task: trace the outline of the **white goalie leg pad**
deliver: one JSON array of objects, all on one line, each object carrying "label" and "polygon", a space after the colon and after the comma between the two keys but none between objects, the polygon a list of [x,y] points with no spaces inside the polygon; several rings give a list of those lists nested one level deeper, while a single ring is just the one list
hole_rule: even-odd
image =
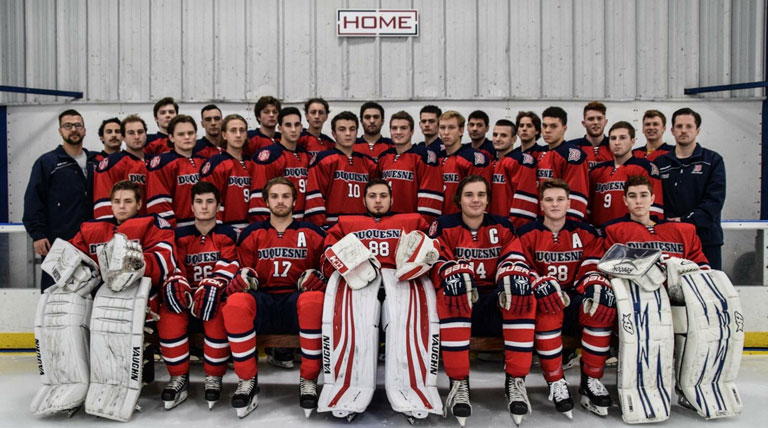
[{"label": "white goalie leg pad", "polygon": [[87,413],[106,418],[121,421],[129,420],[136,406],[142,385],[143,349],[144,338],[143,331],[146,315],[147,301],[151,285],[150,278],[144,278],[118,293],[108,287],[101,287],[95,296],[90,326],[91,332],[91,371],[90,384],[85,405]]},{"label": "white goalie leg pad", "polygon": [[326,258],[352,289],[359,289],[365,287],[377,279],[379,275],[378,271],[380,264],[367,247],[351,232],[325,251]]},{"label": "white goalie leg pad", "polygon": [[39,371],[43,385],[37,392],[30,404],[30,411],[36,415],[46,415],[78,408],[85,400],[89,384],[88,321],[90,314],[92,302],[90,294],[82,295],[70,292],[66,288],[50,287],[41,296],[37,306],[34,331]]},{"label": "white goalie leg pad", "polygon": [[89,256],[67,241],[57,237],[41,265],[41,269],[52,277],[55,282],[54,287],[65,288],[66,291],[75,292],[83,296],[91,292],[100,282],[98,275],[99,269],[97,264]]},{"label": "white goalie leg pad", "polygon": [[422,277],[409,281],[399,281],[393,269],[382,269],[382,276],[386,297],[383,310],[386,315],[386,360],[385,385],[387,396],[393,410],[418,419],[426,418],[429,413],[442,415],[443,407],[436,385],[439,362],[440,339],[434,287],[428,278]]},{"label": "white goalie leg pad", "polygon": [[618,278],[612,278],[611,283],[616,297],[619,328],[619,355],[617,383],[623,419],[626,423],[639,423],[658,422],[668,419],[670,414],[673,380],[673,356],[674,338],[669,299],[664,288],[657,285],[653,291],[630,280]]},{"label": "white goalie leg pad", "polygon": [[[735,383],[740,364],[744,341],[744,321],[738,294],[726,275],[720,271],[695,271],[669,278],[679,282],[669,284],[670,290],[679,289],[685,301],[672,301],[685,306],[673,306],[675,329],[675,357],[676,377],[678,390],[703,418],[709,419],[733,416],[742,412],[743,404]],[[668,267],[677,260],[668,261]],[[667,271],[676,272],[673,267]]]},{"label": "white goalie leg pad", "polygon": [[419,277],[428,272],[431,267],[437,260],[439,256],[439,250],[437,241],[430,238],[422,231],[415,230],[406,234],[402,234],[398,242],[396,253],[396,265],[397,269],[395,273],[396,278],[403,281],[407,281]]},{"label": "white goalie leg pad", "polygon": [[324,378],[324,385],[318,401],[317,412],[331,412],[334,416],[342,418],[365,411],[371,400],[376,386],[376,373],[379,336],[378,326],[381,306],[378,299],[379,280],[370,286],[355,290],[351,288],[338,272],[334,272],[329,279],[324,299],[322,333],[322,366]]}]

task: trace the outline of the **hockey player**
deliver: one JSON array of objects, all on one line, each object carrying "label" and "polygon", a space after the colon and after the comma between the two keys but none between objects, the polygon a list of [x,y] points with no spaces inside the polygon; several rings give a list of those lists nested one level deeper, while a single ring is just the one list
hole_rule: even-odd
[{"label": "hockey player", "polygon": [[490,160],[485,155],[468,145],[461,144],[461,139],[464,132],[465,119],[460,113],[451,110],[443,113],[439,120],[439,132],[446,149],[439,154],[444,184],[444,197],[442,211],[443,215],[455,213],[459,210],[452,202],[459,182],[469,175],[480,175],[490,183],[492,174]]},{"label": "hockey player", "polygon": [[255,166],[252,160],[244,157],[243,150],[247,140],[247,123],[242,116],[235,114],[230,114],[222,122],[222,133],[226,151],[205,161],[200,170],[200,180],[212,183],[217,189],[222,198],[218,213],[218,220],[240,231],[249,224],[249,207],[252,184],[252,177],[255,172]]},{"label": "hockey player", "polygon": [[201,123],[205,131],[205,135],[198,139],[192,152],[203,158],[208,159],[222,152],[223,143],[222,130],[222,111],[214,104],[208,104],[201,109]]},{"label": "hockey player", "polygon": [[370,156],[354,151],[358,122],[357,116],[345,110],[334,117],[331,124],[336,145],[334,149],[320,153],[312,162],[309,170],[305,211],[305,219],[325,228],[332,226],[338,219],[340,215],[361,214],[365,213],[362,190],[367,182],[376,175],[376,163]]},{"label": "hockey player", "polygon": [[621,243],[633,248],[661,251],[664,256],[671,256],[685,259],[695,262],[702,268],[709,269],[709,263],[702,250],[701,242],[696,233],[695,226],[689,223],[669,221],[652,216],[651,209],[654,199],[654,192],[652,183],[646,176],[629,176],[624,184],[624,202],[630,214],[609,222],[603,226],[604,246],[606,250],[616,243]]},{"label": "hockey player", "polygon": [[663,142],[663,137],[666,130],[666,117],[661,111],[652,109],[645,112],[642,119],[642,131],[646,139],[646,145],[633,150],[633,156],[646,159],[653,162],[659,157],[673,150],[674,146]]},{"label": "hockey player", "polygon": [[381,131],[384,121],[384,110],[381,105],[372,101],[363,104],[360,109],[360,118],[363,135],[357,138],[354,147],[354,151],[370,156],[376,161],[381,154],[392,146],[392,140],[381,135]]},{"label": "hockey player", "polygon": [[497,158],[495,146],[492,141],[485,137],[489,130],[489,118],[486,112],[479,110],[475,110],[467,117],[467,131],[471,140],[472,147],[485,155],[489,160],[493,160]]},{"label": "hockey player", "polygon": [[564,142],[564,136],[567,129],[567,114],[561,107],[553,107],[546,108],[542,114],[542,135],[544,140],[548,145],[548,151],[539,158],[537,175],[540,185],[545,179],[558,178],[567,182],[570,187],[570,193],[571,207],[569,211],[569,217],[575,220],[581,221],[586,217],[589,192],[589,170],[585,153],[578,146]]},{"label": "hockey player", "polygon": [[123,141],[123,136],[121,133],[120,120],[116,117],[104,120],[98,130],[98,135],[103,145],[103,150],[95,155],[94,159],[96,163],[100,163],[105,158],[114,153],[119,152]]},{"label": "hockey player", "polygon": [[186,115],[178,115],[171,120],[168,127],[170,141],[173,145],[173,151],[155,157],[150,161],[148,169],[147,192],[147,211],[160,216],[176,227],[192,224],[193,218],[189,191],[192,185],[199,181],[199,170],[205,159],[193,154],[197,126],[193,118]]},{"label": "hockey player", "polygon": [[[193,225],[177,228],[175,234],[177,264],[181,269],[168,278],[163,286],[158,325],[161,352],[171,378],[161,395],[165,409],[171,409],[186,400],[189,383],[189,352],[188,329],[192,320],[193,329],[200,331],[200,322],[205,333],[204,346],[204,396],[210,408],[220,399],[222,377],[226,371],[230,353],[222,315],[219,309],[221,296],[228,282],[233,278],[239,267],[236,258],[236,231],[230,227],[216,222],[220,204],[219,192],[213,184],[199,181],[191,189],[192,210],[195,217]],[[243,137],[245,134],[245,124],[243,124]]]},{"label": "hockey player", "polygon": [[[112,188],[115,183],[122,180],[128,180],[139,184],[143,197],[146,193],[147,173],[147,165],[143,148],[146,143],[146,124],[138,115],[128,115],[120,124],[120,133],[125,136],[125,150],[114,154],[101,161],[96,169],[94,176],[94,218],[99,219],[112,217],[112,204],[110,198]],[[146,214],[146,209],[143,199],[139,213]]]},{"label": "hockey player", "polygon": [[568,141],[568,142],[582,149],[587,157],[589,169],[591,171],[598,163],[611,160],[611,153],[609,146],[608,138],[604,134],[604,130],[607,124],[606,111],[606,106],[602,103],[597,101],[593,101],[584,106],[582,124],[587,132],[584,137]]},{"label": "hockey player", "polygon": [[413,118],[405,111],[400,111],[392,115],[390,119],[390,133],[394,146],[380,155],[377,164],[379,176],[388,182],[392,192],[398,196],[391,201],[392,205],[391,210],[395,213],[420,213],[428,223],[440,215],[443,203],[443,183],[437,153],[423,145],[413,145],[412,140],[414,124]]},{"label": "hockey player", "polygon": [[173,146],[168,134],[168,127],[172,119],[178,114],[179,110],[178,105],[172,97],[165,97],[154,104],[153,111],[154,117],[159,131],[155,134],[148,135],[146,145],[143,150],[147,155],[157,155],[168,152],[173,151]]},{"label": "hockey player", "polygon": [[228,297],[222,309],[227,334],[239,383],[231,402],[240,419],[250,413],[258,404],[257,334],[299,334],[302,351],[302,362],[300,370],[300,403],[303,408],[311,410],[317,403],[316,380],[320,372],[322,308],[325,279],[317,269],[320,265],[320,254],[323,246],[324,232],[312,224],[295,220],[292,216],[292,207],[296,197],[296,190],[292,183],[281,176],[269,181],[264,190],[270,214],[269,221],[253,223],[241,232],[238,244],[238,252],[241,270],[229,283],[226,293]]},{"label": "hockey player", "polygon": [[434,151],[438,153],[442,152],[445,149],[442,141],[439,135],[438,128],[439,118],[442,114],[442,110],[438,106],[432,105],[426,105],[421,108],[419,115],[419,125],[424,138],[424,142],[420,143],[430,148]]},{"label": "hockey player", "polygon": [[519,151],[512,151],[516,138],[516,128],[513,122],[506,119],[501,119],[494,124],[493,135],[493,144],[498,156],[493,165],[492,195],[490,209],[491,214],[509,218],[513,224],[517,228],[535,219],[538,211],[536,167],[536,161],[532,155]]},{"label": "hockey player", "polygon": [[596,227],[600,227],[609,221],[627,214],[626,206],[623,202],[623,185],[629,175],[641,175],[649,177],[654,187],[654,203],[651,208],[652,215],[663,217],[663,203],[661,182],[658,169],[655,165],[646,160],[633,157],[632,148],[635,142],[635,131],[633,126],[627,122],[621,121],[614,124],[609,131],[609,146],[613,157],[611,161],[598,163],[590,172],[590,223]]},{"label": "hockey player", "polygon": [[268,181],[276,177],[284,177],[291,181],[297,190],[297,196],[293,208],[293,217],[301,221],[304,217],[307,186],[308,170],[311,157],[302,147],[300,143],[303,134],[300,111],[294,107],[286,107],[280,111],[278,118],[279,129],[281,134],[281,140],[277,143],[262,149],[254,156],[253,160],[255,164],[253,179],[253,191],[251,195],[249,214],[251,221],[264,221],[270,216],[262,190]]},{"label": "hockey player", "polygon": [[254,107],[254,114],[260,126],[259,129],[248,131],[248,143],[244,151],[245,157],[250,158],[262,148],[272,145],[280,140],[280,133],[275,130],[277,123],[277,118],[281,109],[281,103],[277,98],[270,96],[261,96]]},{"label": "hockey player", "polygon": [[319,153],[326,150],[334,149],[335,143],[331,137],[321,132],[323,127],[328,118],[330,112],[328,102],[322,98],[311,98],[305,102],[304,106],[308,127],[307,129],[302,131],[297,145],[309,153],[310,160]]},{"label": "hockey player", "polygon": [[[519,229],[518,233],[521,247],[528,266],[538,275],[550,277],[550,284],[568,294],[568,299],[552,298],[552,294],[541,299],[537,288],[534,292],[537,298],[535,309],[520,314],[520,319],[535,317],[534,347],[538,355],[544,377],[550,387],[550,399],[554,400],[557,410],[570,415],[573,406],[564,376],[562,362],[562,343],[561,332],[571,337],[581,338],[582,348],[581,383],[580,390],[582,405],[597,414],[605,416],[612,400],[600,380],[608,353],[616,310],[610,281],[597,271],[597,264],[603,252],[603,243],[596,230],[588,224],[567,219],[567,212],[570,204],[568,184],[558,178],[542,182],[540,190],[543,217]],[[528,371],[515,373],[514,383],[524,385],[524,378]]]},{"label": "hockey player", "polygon": [[538,161],[547,152],[547,145],[541,145],[537,143],[541,135],[541,120],[537,114],[531,111],[519,111],[515,121],[517,132],[521,145],[513,150],[518,151],[527,152],[533,156]]}]

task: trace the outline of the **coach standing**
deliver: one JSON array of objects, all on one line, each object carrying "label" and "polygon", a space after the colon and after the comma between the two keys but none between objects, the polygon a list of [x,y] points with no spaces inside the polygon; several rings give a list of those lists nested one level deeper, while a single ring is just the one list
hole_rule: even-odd
[{"label": "coach standing", "polygon": [[721,225],[721,214],[726,194],[726,183],[725,166],[722,158],[718,153],[702,147],[696,140],[700,130],[701,116],[690,108],[683,108],[674,112],[672,119],[672,132],[676,142],[675,149],[660,157],[654,162],[658,167],[662,181],[665,216],[670,220],[692,223],[696,226],[696,231],[702,243],[704,253],[713,269],[722,269],[721,248],[723,244],[723,233]]},{"label": "coach standing", "polygon": [[[89,175],[89,163],[95,155],[83,148],[83,142],[86,132],[82,115],[74,110],[67,110],[59,115],[59,132],[64,142],[57,148],[40,156],[33,165],[24,199],[23,224],[34,242],[35,253],[45,257],[56,238],[71,239],[77,232],[82,222],[92,217],[92,179]],[[44,290],[55,282],[44,272],[41,281],[41,289]]]}]

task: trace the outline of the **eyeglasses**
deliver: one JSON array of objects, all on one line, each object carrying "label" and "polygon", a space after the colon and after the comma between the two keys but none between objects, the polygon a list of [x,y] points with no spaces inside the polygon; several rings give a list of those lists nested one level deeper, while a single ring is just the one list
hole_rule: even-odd
[{"label": "eyeglasses", "polygon": [[73,128],[78,129],[82,129],[84,128],[84,124],[80,123],[65,123],[61,125],[61,127],[62,129],[69,130]]}]

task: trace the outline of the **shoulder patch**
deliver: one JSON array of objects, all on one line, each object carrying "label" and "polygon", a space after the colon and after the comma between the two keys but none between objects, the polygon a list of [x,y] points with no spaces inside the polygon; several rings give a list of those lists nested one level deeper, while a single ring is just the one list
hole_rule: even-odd
[{"label": "shoulder patch", "polygon": [[206,161],[203,166],[201,170],[201,175],[206,175],[210,172],[211,168],[211,164],[210,161]]},{"label": "shoulder patch", "polygon": [[486,159],[485,155],[479,152],[475,152],[474,155],[474,163],[476,166],[480,166],[484,164],[485,164]]},{"label": "shoulder patch", "polygon": [[104,157],[100,162],[98,166],[98,170],[101,171],[102,171],[109,165],[109,161],[108,157]]},{"label": "shoulder patch", "polygon": [[257,156],[257,159],[262,162],[266,162],[270,157],[270,151],[266,149],[262,150],[261,150]]},{"label": "shoulder patch", "polygon": [[579,149],[573,148],[569,148],[568,155],[568,162],[578,162],[581,158],[581,152]]},{"label": "shoulder patch", "polygon": [[437,220],[436,220],[434,221],[433,221],[429,228],[428,235],[431,237],[435,237],[436,234],[439,226]]},{"label": "shoulder patch", "polygon": [[150,166],[151,168],[155,168],[160,164],[161,160],[161,156],[154,156],[150,162]]},{"label": "shoulder patch", "polygon": [[534,157],[527,153],[523,153],[522,158],[522,163],[526,165],[532,165],[536,162],[535,161]]},{"label": "shoulder patch", "polygon": [[156,217],[158,226],[163,229],[168,229],[172,228],[171,224],[166,220],[164,218],[157,216],[159,217]]},{"label": "shoulder patch", "polygon": [[654,176],[658,176],[659,174],[659,170],[657,166],[653,163],[651,163],[651,175]]}]

